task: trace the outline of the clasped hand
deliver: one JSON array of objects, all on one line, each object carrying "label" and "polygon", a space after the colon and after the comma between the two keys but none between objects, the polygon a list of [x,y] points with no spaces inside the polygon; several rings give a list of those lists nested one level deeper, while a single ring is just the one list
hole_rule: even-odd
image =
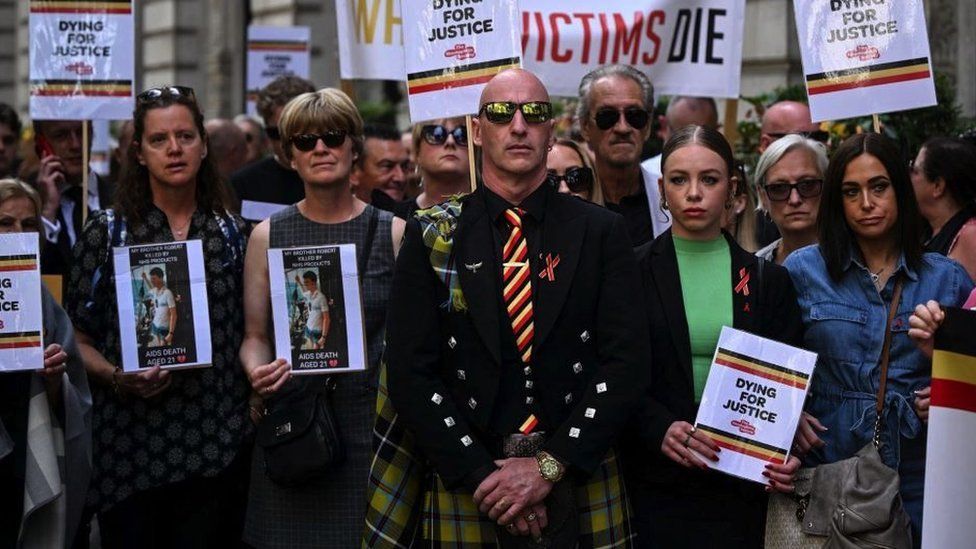
[{"label": "clasped hand", "polygon": [[541,476],[537,460],[532,457],[527,458],[512,458],[494,461],[499,468],[483,480],[474,493],[474,500],[480,512],[486,514],[500,525],[506,526],[512,534],[531,535],[538,540],[548,523],[546,508],[543,502],[551,490],[554,484]]}]

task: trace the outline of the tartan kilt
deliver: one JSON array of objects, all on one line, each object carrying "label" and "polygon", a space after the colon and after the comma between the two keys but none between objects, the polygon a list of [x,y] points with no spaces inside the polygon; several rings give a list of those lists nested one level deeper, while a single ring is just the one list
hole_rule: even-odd
[{"label": "tartan kilt", "polygon": [[[494,522],[478,511],[470,493],[448,492],[421,454],[411,433],[402,426],[388,397],[386,367],[382,364],[380,374],[376,420],[373,433],[374,457],[369,476],[366,520],[362,548],[404,548],[417,547],[471,549],[497,547]],[[580,537],[578,548],[624,548],[633,546],[635,537],[630,520],[630,509],[616,454],[612,450],[585,483],[576,487]]]}]

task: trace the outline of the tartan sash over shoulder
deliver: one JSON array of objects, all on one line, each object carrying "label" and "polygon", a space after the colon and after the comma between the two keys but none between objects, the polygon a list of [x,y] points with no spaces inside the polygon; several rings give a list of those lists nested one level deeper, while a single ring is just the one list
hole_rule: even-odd
[{"label": "tartan sash over shoulder", "polygon": [[415,216],[421,227],[424,244],[430,251],[430,263],[437,277],[444,283],[448,290],[448,300],[442,305],[446,310],[463,311],[467,308],[457,275],[455,255],[453,251],[454,235],[462,210],[462,203],[459,196],[455,196],[446,202],[416,212]]},{"label": "tartan sash over shoulder", "polygon": [[[447,491],[421,454],[413,436],[399,421],[388,395],[385,363],[381,368],[373,438],[374,458],[370,468],[365,529],[362,544],[363,548],[394,548],[405,549],[410,547],[472,549],[497,547],[493,521],[480,514],[470,493]],[[634,536],[630,522],[630,510],[616,455],[611,451],[588,480],[575,488],[580,525],[579,548],[623,548],[633,546]]]}]

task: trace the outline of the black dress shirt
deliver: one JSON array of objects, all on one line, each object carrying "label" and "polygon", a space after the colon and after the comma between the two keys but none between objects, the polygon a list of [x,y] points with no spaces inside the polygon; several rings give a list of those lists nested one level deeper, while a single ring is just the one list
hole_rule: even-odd
[{"label": "black dress shirt", "polygon": [[610,210],[623,216],[628,234],[631,240],[631,245],[635,247],[653,240],[653,228],[650,209],[643,179],[643,172],[640,178],[637,193],[622,197],[619,203],[605,202],[605,206]]}]

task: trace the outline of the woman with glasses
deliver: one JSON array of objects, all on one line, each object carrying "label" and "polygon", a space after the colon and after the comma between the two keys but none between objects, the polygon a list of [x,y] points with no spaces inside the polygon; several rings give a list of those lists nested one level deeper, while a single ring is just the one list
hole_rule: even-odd
[{"label": "woman with glasses", "polygon": [[925,141],[912,165],[911,178],[920,212],[928,223],[926,250],[950,257],[958,262],[966,269],[971,279],[976,280],[976,147],[963,139],[946,137],[939,137]]},{"label": "woman with glasses", "polygon": [[[91,470],[91,395],[81,356],[76,345],[70,320],[43,284],[41,294],[44,354],[43,366],[36,371],[0,372],[0,547],[71,547],[82,518]],[[0,234],[40,231],[42,203],[37,191],[19,180],[4,179],[0,181]]]},{"label": "woman with glasses", "polygon": [[589,157],[579,144],[570,140],[558,140],[548,152],[547,165],[551,181],[558,181],[558,190],[562,193],[571,194],[604,207],[602,187],[594,171]]},{"label": "woman with glasses", "polygon": [[911,522],[916,547],[920,544],[925,458],[926,432],[916,409],[915,394],[930,384],[931,364],[908,338],[909,319],[916,305],[933,300],[952,306],[961,305],[974,287],[968,275],[957,263],[938,254],[924,253],[921,237],[925,223],[918,210],[907,167],[895,144],[880,134],[852,135],[836,150],[826,171],[818,220],[818,244],[795,251],[784,261],[797,290],[805,328],[804,347],[818,354],[818,362],[805,408],[809,415],[801,421],[794,450],[809,465],[831,463],[851,457],[874,439],[876,422],[875,400],[880,389],[879,362],[887,335],[884,329],[892,302],[901,290],[891,327],[888,374],[886,378],[883,415],[878,426],[881,459],[899,472],[901,495]]},{"label": "woman with glasses", "polygon": [[[404,221],[359,200],[351,192],[350,173],[363,145],[363,123],[354,103],[340,90],[328,88],[298,96],[286,105],[279,120],[284,155],[304,181],[305,199],[275,214],[255,227],[246,256],[245,295],[245,339],[239,355],[252,385],[270,414],[315,391],[329,391],[346,459],[291,487],[275,483],[265,473],[264,451],[260,444],[255,448],[244,540],[254,547],[358,547],[365,519],[366,482],[371,458],[371,434],[377,391],[379,359],[382,353],[387,302],[392,282],[394,260],[405,226]],[[306,247],[355,243],[363,303],[368,365],[367,370],[332,376],[292,376],[289,361],[276,353],[269,336],[272,326],[267,249],[272,248]],[[335,314],[330,322],[341,322],[341,315]]]},{"label": "woman with glasses", "polygon": [[760,208],[768,214],[782,236],[757,252],[758,256],[781,265],[792,252],[817,241],[816,225],[824,174],[828,163],[825,148],[821,143],[799,135],[791,134],[779,139],[771,144],[760,157],[756,165],[755,178],[761,202]]},{"label": "woman with glasses", "polygon": [[458,117],[430,121],[426,123],[414,125],[412,132],[413,149],[416,153],[416,165],[419,172],[422,192],[415,199],[404,202],[396,213],[405,219],[409,219],[418,210],[425,209],[445,201],[452,196],[470,192],[470,166],[468,158],[468,141],[464,117]]},{"label": "woman with glasses", "polygon": [[[225,544],[240,537],[245,501],[243,491],[248,454],[243,445],[251,430],[247,417],[248,385],[236,357],[242,338],[243,309],[242,294],[243,254],[246,243],[245,222],[227,211],[227,195],[209,155],[202,114],[191,89],[175,86],[151,89],[138,95],[133,116],[134,136],[116,192],[114,209],[100,211],[90,217],[77,244],[65,300],[94,392],[94,476],[88,502],[99,517],[102,547],[175,547]],[[157,366],[137,373],[123,374],[115,279],[111,266],[114,247],[174,242],[201,239],[204,252],[213,364],[207,368],[164,372]]]},{"label": "woman with glasses", "polygon": [[721,133],[703,126],[688,126],[672,134],[662,152],[662,177],[659,183],[663,209],[672,212],[672,227],[652,242],[637,249],[650,327],[653,360],[650,365],[651,385],[634,419],[633,436],[623,438],[629,447],[628,490],[634,508],[641,547],[696,547],[753,548],[762,546],[767,491],[792,491],[792,477],[800,461],[766,466],[767,486],[710,472],[703,460],[720,461],[725,454],[708,436],[693,427],[721,329],[728,326],[789,344],[797,344],[801,336],[800,317],[791,280],[783,268],[760,260],[740,247],[722,227],[722,221],[734,200],[736,181],[732,149]]}]

